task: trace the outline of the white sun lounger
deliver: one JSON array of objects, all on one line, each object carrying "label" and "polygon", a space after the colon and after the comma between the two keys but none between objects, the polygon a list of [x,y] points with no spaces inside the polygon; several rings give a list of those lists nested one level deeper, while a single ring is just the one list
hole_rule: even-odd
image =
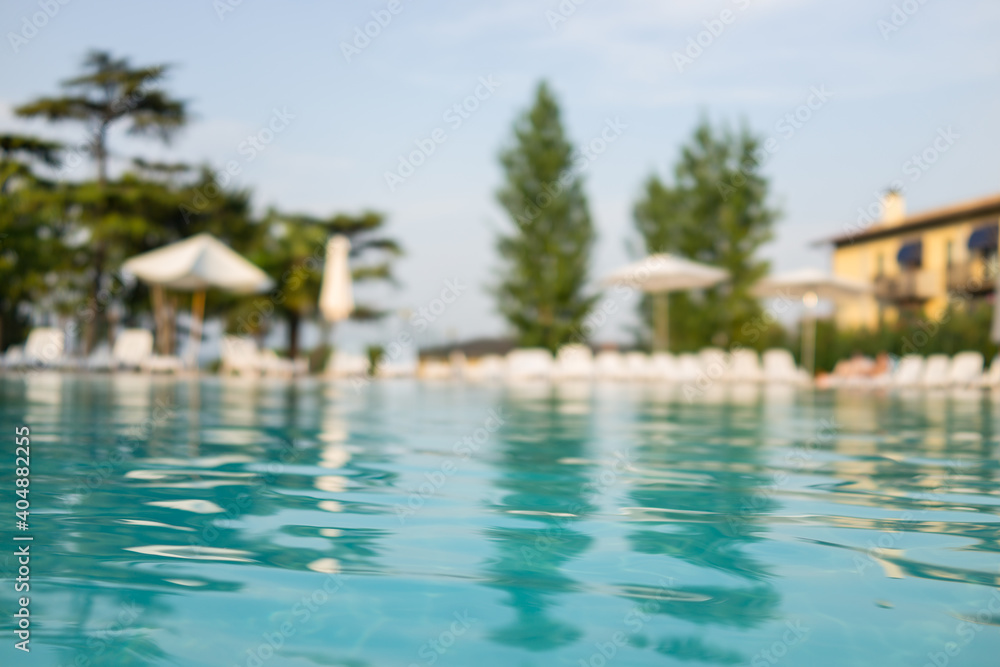
[{"label": "white sun lounger", "polygon": [[948,384],[952,386],[963,387],[978,385],[982,379],[984,362],[982,354],[974,351],[967,351],[956,354],[953,359],[948,377]]},{"label": "white sun lounger", "polygon": [[678,375],[677,359],[671,354],[666,352],[654,352],[650,358],[650,376],[652,380],[671,382],[676,380]]},{"label": "white sun lounger", "polygon": [[221,342],[221,365],[220,372],[224,374],[246,376],[256,376],[261,372],[258,346],[254,340],[245,337],[226,335]]},{"label": "white sun lounger", "polygon": [[896,387],[902,388],[919,386],[924,373],[925,361],[920,355],[913,354],[904,356],[900,361],[891,379],[891,384]]},{"label": "white sun lounger", "polygon": [[326,368],[326,374],[333,378],[341,378],[360,377],[368,374],[369,367],[369,363],[368,359],[360,355],[351,354],[339,351],[334,351],[329,357]]},{"label": "white sun lounger", "polygon": [[700,350],[698,358],[702,373],[711,381],[721,381],[726,378],[729,372],[731,364],[731,357],[723,350],[718,348],[711,347]]},{"label": "white sun lounger", "polygon": [[24,350],[22,345],[11,345],[4,354],[2,361],[2,366],[5,368],[17,368],[23,363],[24,355]]},{"label": "white sun lounger", "polygon": [[598,379],[605,380],[621,380],[626,378],[628,374],[626,365],[623,357],[619,352],[612,350],[599,351],[595,358],[595,374]]},{"label": "white sun lounger", "polygon": [[150,331],[143,329],[126,329],[120,333],[116,339],[111,352],[112,363],[115,367],[136,369],[140,368],[143,362],[153,354],[153,336]]},{"label": "white sun lounger", "polygon": [[935,354],[929,356],[926,360],[920,383],[926,387],[943,387],[948,385],[950,381],[951,364],[951,360],[946,354]]},{"label": "white sun lounger", "polygon": [[698,356],[690,353],[683,353],[677,359],[677,382],[684,383],[696,382],[702,374],[702,367]]},{"label": "white sun lounger", "polygon": [[552,376],[554,361],[550,352],[542,348],[526,348],[513,350],[506,355],[505,362],[505,378],[509,380],[548,379]]},{"label": "white sun lounger", "polygon": [[504,375],[504,359],[499,355],[491,354],[469,361],[468,359],[462,370],[464,380],[476,382],[490,382],[502,380]]},{"label": "white sun lounger", "polygon": [[650,357],[645,352],[633,351],[627,353],[623,356],[625,379],[635,381],[644,381],[652,379],[652,366]]},{"label": "white sun lounger", "polygon": [[1000,387],[1000,355],[998,355],[992,362],[987,373],[983,374],[979,382],[980,386],[987,387]]},{"label": "white sun lounger", "polygon": [[755,350],[743,348],[732,352],[731,365],[727,377],[730,381],[737,382],[759,382],[762,378],[762,372],[759,355]]},{"label": "white sun lounger", "polygon": [[780,349],[771,349],[766,351],[763,356],[763,376],[765,381],[771,383],[800,384],[809,384],[809,378],[805,371],[796,367],[793,356],[788,350]]},{"label": "white sun lounger", "polygon": [[59,365],[64,361],[65,335],[63,331],[58,328],[36,328],[31,331],[24,345],[19,366],[42,367],[54,367]]},{"label": "white sun lounger", "polygon": [[590,348],[584,345],[565,345],[558,350],[553,371],[553,377],[560,380],[574,380],[591,379],[594,374],[594,357]]}]

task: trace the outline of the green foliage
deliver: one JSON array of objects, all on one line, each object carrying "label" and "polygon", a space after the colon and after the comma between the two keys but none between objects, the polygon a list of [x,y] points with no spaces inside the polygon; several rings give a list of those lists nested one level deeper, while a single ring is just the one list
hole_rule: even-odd
[{"label": "green foliage", "polygon": [[[109,310],[121,305],[132,318],[149,307],[149,290],[142,284],[126,290],[116,270],[127,258],[200,233],[210,233],[259,265],[279,283],[279,298],[265,298],[267,309],[261,308],[260,298],[214,293],[208,301],[207,316],[226,313],[238,321],[256,323],[247,330],[258,333],[275,313],[290,320],[290,356],[296,356],[299,321],[311,315],[318,300],[326,239],[337,233],[351,239],[354,281],[394,281],[392,262],[402,251],[397,242],[383,235],[384,216],[371,212],[322,218],[279,215],[271,210],[261,222],[252,215],[250,191],[220,187],[211,168],[133,159],[131,168],[118,178],[108,178],[106,136],[110,128],[122,123],[130,134],[149,135],[165,141],[187,121],[185,102],[174,100],[158,86],[167,71],[167,66],[136,67],[105,52],[91,52],[84,61],[82,74],[63,83],[66,95],[40,98],[17,108],[18,115],[80,123],[88,129],[90,151],[97,164],[97,179],[52,184],[38,176],[35,168],[58,166],[63,147],[56,142],[20,135],[0,134],[0,209],[0,349],[25,336],[25,313],[33,307],[59,310],[87,323],[88,352]],[[358,304],[353,318],[374,320],[384,314],[370,305]],[[168,300],[183,307],[189,295],[171,295]]]},{"label": "green foliage", "polygon": [[369,377],[375,377],[378,373],[378,369],[385,354],[384,346],[374,345],[366,347],[366,351],[369,364],[368,370],[367,372]]},{"label": "green foliage", "polygon": [[[665,182],[655,175],[647,181],[644,193],[634,209],[634,220],[646,254],[668,252],[726,269],[731,275],[730,283],[697,294],[675,293],[670,296],[670,339],[672,348],[679,351],[695,350],[710,344],[720,345],[738,343],[758,346],[743,331],[743,325],[762,316],[760,304],[750,293],[750,287],[768,272],[768,263],[756,257],[757,250],[771,238],[778,212],[768,205],[768,180],[756,171],[755,153],[759,152],[760,140],[744,128],[739,133],[715,129],[706,121],[702,121],[681,153],[672,182]],[[648,341],[652,326],[652,309],[648,297],[640,308],[644,329],[638,333],[641,341]]]},{"label": "green foliage", "polygon": [[128,133],[136,135],[153,135],[166,142],[175,130],[183,126],[187,119],[184,103],[173,99],[164,91],[152,85],[162,80],[168,68],[164,65],[134,68],[126,58],[117,59],[107,52],[91,51],[83,61],[83,74],[63,82],[62,86],[69,92],[62,96],[40,98],[14,109],[19,116],[43,118],[52,122],[74,121],[84,123],[91,132],[91,152],[98,165],[98,180],[102,183],[107,179],[106,168],[108,154],[106,139],[109,128],[122,121],[128,122]]},{"label": "green foliage", "polygon": [[502,261],[500,282],[494,289],[500,312],[516,331],[519,345],[553,350],[573,339],[597,297],[584,295],[590,255],[595,236],[581,177],[572,170],[574,155],[573,147],[565,135],[557,103],[547,85],[543,83],[538,88],[534,106],[516,122],[514,129],[514,144],[502,153],[500,159],[506,175],[506,183],[498,194],[498,200],[510,216],[515,228],[511,232],[500,236],[496,244]]},{"label": "green foliage", "polygon": [[[331,235],[345,235],[351,242],[350,259],[363,261],[352,266],[352,278],[355,283],[378,281],[394,282],[392,261],[403,253],[396,241],[382,235],[386,217],[378,213],[368,211],[356,216],[340,214],[327,218],[298,215],[285,215],[272,210],[267,215],[262,226],[267,232],[248,256],[277,281],[275,307],[289,322],[289,355],[294,358],[298,353],[299,322],[313,313],[319,300],[326,244]],[[369,306],[358,304],[354,318],[375,319],[383,314]],[[251,320],[247,311],[256,307],[256,299],[237,313],[237,319]]]},{"label": "green foliage", "polygon": [[135,214],[133,196],[137,194],[136,182],[109,184],[107,172],[108,155],[107,136],[110,129],[120,123],[126,124],[128,133],[136,135],[152,135],[166,142],[187,120],[185,105],[154,85],[162,79],[168,67],[161,65],[135,68],[124,58],[117,59],[106,52],[94,51],[86,56],[82,65],[83,73],[62,83],[66,95],[40,98],[14,109],[19,116],[45,119],[51,122],[76,122],[84,125],[89,132],[88,148],[97,165],[97,182],[73,184],[67,210],[85,236],[85,242],[74,251],[77,260],[86,254],[89,316],[85,317],[85,351],[90,352],[99,329],[106,320],[107,308],[99,298],[102,292],[116,288],[110,270],[117,265],[123,252],[130,249],[129,241],[144,235],[147,225],[142,216]]},{"label": "green foliage", "polygon": [[[905,312],[899,321],[872,331],[863,329],[838,331],[833,320],[818,321],[816,361],[818,370],[832,371],[837,361],[859,354],[873,357],[883,351],[898,356],[913,354],[924,356],[935,354],[953,355],[962,351],[979,351],[988,363],[997,353],[997,346],[989,338],[994,306],[984,301],[956,302],[937,320]],[[801,347],[798,339],[792,350],[797,354]]]},{"label": "green foliage", "polygon": [[57,145],[32,138],[0,135],[0,194],[0,312],[0,351],[26,336],[27,312],[34,304],[44,302],[44,298],[54,285],[52,279],[64,260],[64,241],[67,229],[58,202],[57,185],[36,177],[31,162],[52,163],[55,158],[48,152],[54,150]]}]

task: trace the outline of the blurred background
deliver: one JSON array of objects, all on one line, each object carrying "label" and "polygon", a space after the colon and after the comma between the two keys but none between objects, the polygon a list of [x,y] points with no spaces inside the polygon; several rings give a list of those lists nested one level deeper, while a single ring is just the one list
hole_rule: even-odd
[{"label": "blurred background", "polygon": [[[394,1],[269,3],[228,1],[155,3],[13,0],[0,7],[5,44],[0,49],[0,134],[63,143],[58,164],[8,144],[3,159],[29,165],[35,178],[80,186],[60,202],[64,212],[93,209],[107,233],[107,279],[121,259],[198,231],[211,231],[274,275],[295,259],[286,227],[357,233],[377,243],[356,262],[372,274],[355,284],[361,320],[336,325],[336,344],[357,349],[389,340],[452,283],[468,288],[417,335],[421,347],[512,334],[493,292],[510,270],[497,239],[510,233],[516,218],[497,196],[512,179],[500,156],[516,145],[515,124],[548,95],[578,167],[575,176],[593,227],[580,290],[596,294],[600,277],[654,249],[643,235],[640,208],[662,204],[650,179],[670,190],[686,148],[699,147],[699,127],[723,150],[768,147],[752,165],[753,206],[767,210],[750,256],[775,271],[811,266],[830,269],[831,248],[813,242],[847,233],[890,187],[901,191],[911,212],[997,194],[1000,102],[1000,6],[986,0],[812,3],[795,0],[735,0],[677,3],[610,0],[483,3]],[[136,178],[122,202],[144,193],[171,214],[136,209],[110,222],[87,184],[96,185],[97,161],[80,145],[93,135],[86,120],[51,121],[53,108],[25,112],[26,105],[76,93],[62,83],[94,71],[94,51],[134,68],[166,65],[154,86],[184,111],[162,126],[115,122],[106,133],[106,179]],[[25,286],[15,299],[8,281],[7,308],[20,298],[57,315],[71,313],[94,281],[94,232],[63,238],[71,265],[52,266],[37,281],[66,298],[39,304],[37,287]],[[590,338],[630,346],[643,339],[639,311],[631,306],[618,309]],[[243,305],[238,299],[209,301],[209,330],[237,327]],[[256,333],[288,353],[288,318],[279,312]],[[182,207],[214,180],[224,192],[187,222]],[[301,346],[314,346],[323,332],[309,303],[301,309]],[[127,319],[148,310],[149,294],[129,286],[119,316]],[[930,165],[914,161],[943,134],[953,139]],[[4,348],[29,327],[8,311]],[[24,273],[26,251],[7,270]],[[163,192],[143,191],[145,181],[162,184]]]}]

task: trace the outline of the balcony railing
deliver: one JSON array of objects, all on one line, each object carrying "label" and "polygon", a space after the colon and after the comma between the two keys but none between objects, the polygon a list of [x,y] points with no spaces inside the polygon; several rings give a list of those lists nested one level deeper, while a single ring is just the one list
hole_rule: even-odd
[{"label": "balcony railing", "polygon": [[951,292],[958,293],[979,294],[994,291],[996,280],[996,270],[995,263],[991,263],[982,259],[975,259],[970,261],[950,266],[947,270],[947,289]]},{"label": "balcony railing", "polygon": [[921,270],[908,270],[894,276],[881,276],[875,278],[875,296],[884,301],[902,302],[925,301],[938,295],[939,289],[937,277],[933,272]]}]

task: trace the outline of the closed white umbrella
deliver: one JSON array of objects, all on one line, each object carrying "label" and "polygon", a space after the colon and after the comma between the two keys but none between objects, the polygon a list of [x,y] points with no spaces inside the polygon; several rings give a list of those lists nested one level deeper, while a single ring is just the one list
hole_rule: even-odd
[{"label": "closed white umbrella", "polygon": [[319,308],[324,318],[329,322],[335,322],[343,320],[350,316],[354,308],[351,275],[349,265],[350,242],[345,236],[337,235],[328,240],[326,251],[326,259],[322,281],[319,303]]},{"label": "closed white umbrella", "polygon": [[867,283],[830,274],[816,268],[805,268],[764,278],[752,290],[759,297],[785,297],[800,298],[807,309],[806,315],[803,320],[802,353],[803,363],[810,374],[814,372],[815,356],[816,329],[813,311],[820,299],[835,301],[856,297],[872,292],[873,286]]},{"label": "closed white umbrella", "polygon": [[622,268],[606,277],[602,282],[606,285],[625,285],[660,295],[654,302],[654,348],[658,350],[666,350],[669,343],[668,314],[668,293],[709,288],[723,282],[729,278],[729,274],[725,270],[677,256],[663,253],[652,255]]},{"label": "closed white umbrella", "polygon": [[205,291],[211,287],[239,294],[264,292],[273,285],[273,281],[260,269],[211,235],[203,233],[129,259],[123,265],[123,270],[152,285],[158,290],[167,289],[193,292],[192,307],[193,324],[191,330],[192,357],[196,362],[201,335],[205,301]]}]

